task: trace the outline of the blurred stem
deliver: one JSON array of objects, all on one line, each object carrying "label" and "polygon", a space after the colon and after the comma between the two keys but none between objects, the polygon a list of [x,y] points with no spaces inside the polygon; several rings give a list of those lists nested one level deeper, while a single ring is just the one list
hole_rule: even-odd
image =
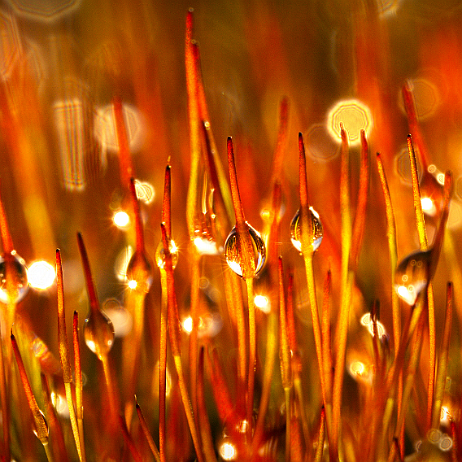
[{"label": "blurred stem", "polygon": [[139,405],[137,401],[136,403],[136,408],[142,431],[147,441],[151,451],[155,458],[156,462],[160,462],[160,457],[159,452],[153,439],[148,429],[148,427],[146,421]]},{"label": "blurred stem", "polygon": [[341,249],[342,253],[341,262],[341,303],[339,319],[336,334],[336,356],[333,389],[332,445],[334,454],[338,452],[341,416],[341,407],[344,370],[346,347],[349,319],[349,314],[354,275],[349,269],[349,258],[351,243],[351,222],[349,185],[350,181],[349,166],[349,152],[347,135],[342,125],[341,130],[342,142],[341,155],[340,192],[341,226]]},{"label": "blurred stem", "polygon": [[324,443],[325,433],[325,411],[323,407],[321,411],[321,416],[317,445],[315,457],[315,462],[321,462],[322,460]]},{"label": "blurred stem", "polygon": [[191,398],[194,414],[198,416],[197,399],[197,359],[199,315],[198,317],[200,290],[200,265],[201,257],[192,241],[190,241],[192,258],[191,271],[191,301],[190,305],[192,324],[192,329],[189,338],[190,338],[189,347],[189,368],[190,380]]},{"label": "blurred stem", "polygon": [[73,336],[74,356],[74,360],[75,368],[74,366],[75,378],[75,400],[76,414],[78,426],[78,431],[80,440],[80,444],[82,452],[83,460],[86,458],[85,453],[83,417],[83,387],[81,363],[80,347],[79,342],[78,330],[79,321],[78,312],[74,310],[73,325]]},{"label": "blurred stem", "polygon": [[438,364],[438,369],[436,381],[435,397],[434,402],[431,428],[438,429],[440,424],[442,401],[443,401],[446,382],[446,375],[449,353],[449,344],[452,326],[453,308],[453,287],[450,281],[447,286],[446,314],[443,335]]}]

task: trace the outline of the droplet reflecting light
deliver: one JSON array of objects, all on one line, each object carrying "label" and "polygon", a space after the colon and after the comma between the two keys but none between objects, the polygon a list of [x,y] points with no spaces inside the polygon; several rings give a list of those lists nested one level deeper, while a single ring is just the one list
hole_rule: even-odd
[{"label": "droplet reflecting light", "polygon": [[[323,237],[323,229],[321,221],[319,215],[313,208],[314,207],[309,207],[309,221],[312,227],[311,234],[312,232],[312,252],[315,252],[319,247],[322,241]],[[301,215],[299,209],[296,213],[291,222],[290,233],[291,231],[291,241],[295,248],[300,252],[302,251],[301,234],[301,223],[300,219]]]},{"label": "droplet reflecting light", "polygon": [[255,277],[262,269],[264,265],[266,257],[266,249],[263,240],[258,232],[248,224],[248,230],[252,245],[254,264],[255,271],[253,275],[248,274],[250,270],[246,268],[243,268],[243,261],[242,250],[238,242],[239,236],[236,226],[235,225],[226,239],[224,253],[228,266],[237,274],[242,277]]},{"label": "droplet reflecting light", "polygon": [[[28,284],[27,269],[24,260],[13,250],[10,254],[0,256],[0,302],[7,304],[11,298],[12,302],[17,303],[21,301],[25,296],[28,290]],[[11,278],[11,285],[8,289],[8,278]]]},{"label": "droplet reflecting light", "polygon": [[412,253],[402,261],[397,267],[395,275],[395,289],[401,299],[411,306],[415,304],[418,296],[427,286],[429,278],[429,270],[431,254],[431,251],[429,251]]},{"label": "droplet reflecting light", "polygon": [[83,330],[85,342],[89,349],[101,360],[108,354],[112,347],[114,339],[114,329],[112,323],[108,317],[98,309],[95,311],[91,310],[89,315],[85,321]]},{"label": "droplet reflecting light", "polygon": [[[159,269],[164,269],[165,263],[165,252],[163,247],[162,240],[158,246],[155,257],[156,263]],[[171,255],[172,263],[172,269],[175,268],[178,261],[178,248],[175,242],[170,238],[169,245],[169,250]]]}]

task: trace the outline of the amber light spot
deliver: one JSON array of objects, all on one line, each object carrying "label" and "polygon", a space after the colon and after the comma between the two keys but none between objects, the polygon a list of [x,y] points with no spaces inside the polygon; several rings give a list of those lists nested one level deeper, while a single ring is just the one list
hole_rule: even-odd
[{"label": "amber light spot", "polygon": [[116,227],[120,229],[124,229],[127,228],[130,223],[130,218],[128,214],[124,211],[117,211],[113,216],[113,222]]},{"label": "amber light spot", "polygon": [[358,100],[352,99],[338,102],[329,112],[327,118],[327,127],[332,137],[339,142],[341,141],[341,126],[343,126],[348,136],[349,145],[358,145],[360,142],[360,133],[363,129],[367,138],[373,125],[371,112],[368,107]]}]

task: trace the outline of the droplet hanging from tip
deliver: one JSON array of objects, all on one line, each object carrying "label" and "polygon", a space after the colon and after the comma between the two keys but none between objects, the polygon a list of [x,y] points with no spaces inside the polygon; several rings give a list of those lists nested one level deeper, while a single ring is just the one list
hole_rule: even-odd
[{"label": "droplet hanging from tip", "polygon": [[86,318],[83,329],[86,346],[101,360],[105,358],[111,349],[113,344],[115,335],[113,325],[109,318],[102,312],[99,309],[95,310],[92,309],[88,317]]},{"label": "droplet hanging from tip", "polygon": [[394,287],[399,297],[409,305],[413,306],[421,292],[426,289],[431,276],[430,271],[432,251],[428,250],[424,251],[415,252],[409,255],[400,262],[395,273],[395,283]]},{"label": "droplet hanging from tip", "polygon": [[127,273],[128,284],[130,288],[139,292],[148,293],[152,284],[153,278],[153,273],[152,262],[145,252],[136,252],[132,256],[127,266],[126,275]]},{"label": "droplet hanging from tip", "polygon": [[[156,263],[159,269],[164,269],[166,261],[165,252],[162,241],[161,241],[158,246],[156,251],[155,258]],[[169,241],[169,249],[171,256],[172,265],[172,269],[175,269],[178,261],[178,248],[172,238]]]},{"label": "droplet hanging from tip", "polygon": [[[323,229],[319,214],[315,211],[313,207],[309,207],[308,211],[310,216],[308,218],[312,228],[311,231],[312,241],[311,245],[312,249],[312,252],[314,252],[318,249],[321,244],[323,237]],[[299,209],[296,213],[291,222],[290,228],[291,236],[291,241],[295,248],[300,252],[302,252],[301,229],[301,214]]]},{"label": "droplet hanging from tip", "polygon": [[6,304],[10,302],[19,303],[26,295],[29,287],[28,282],[27,269],[24,261],[14,250],[10,253],[0,256],[0,302]]},{"label": "droplet hanging from tip", "polygon": [[259,233],[254,228],[247,224],[248,230],[252,245],[254,264],[255,269],[251,275],[251,269],[243,267],[243,260],[242,249],[238,242],[239,236],[236,226],[234,226],[227,238],[225,243],[224,252],[225,258],[228,265],[235,273],[244,278],[252,278],[258,275],[264,265],[266,257],[266,250],[264,242]]}]

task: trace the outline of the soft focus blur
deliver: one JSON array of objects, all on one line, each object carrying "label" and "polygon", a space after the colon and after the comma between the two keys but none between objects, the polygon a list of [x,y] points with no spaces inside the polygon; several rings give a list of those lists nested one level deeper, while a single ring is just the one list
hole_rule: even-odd
[{"label": "soft focus blur", "polygon": [[[282,189],[285,213],[280,231],[281,253],[288,253],[287,263],[299,269],[304,263],[290,243],[289,223],[298,208],[298,131],[304,135],[307,153],[308,184],[311,204],[321,217],[325,236],[314,263],[320,285],[329,266],[333,270],[334,304],[338,302],[338,279],[340,247],[339,158],[339,124],[347,130],[351,147],[352,205],[356,205],[359,129],[365,129],[371,152],[371,183],[364,244],[355,281],[368,307],[377,298],[386,307],[390,300],[389,266],[383,199],[375,163],[375,152],[382,153],[395,209],[399,259],[420,247],[415,226],[406,138],[409,131],[401,90],[406,83],[413,91],[422,133],[428,148],[428,158],[419,158],[420,165],[436,178],[450,168],[454,174],[455,192],[448,224],[454,243],[460,242],[462,221],[462,3],[458,0],[388,0],[264,1],[254,2],[200,1],[4,0],[0,8],[0,186],[15,248],[28,265],[40,260],[54,265],[55,248],[62,249],[67,314],[79,310],[83,322],[88,306],[76,238],[78,230],[84,236],[100,301],[111,300],[108,316],[113,312],[125,323],[123,299],[126,288],[125,268],[136,238],[132,227],[127,185],[121,183],[113,98],[121,99],[144,225],[147,252],[153,257],[161,239],[160,226],[164,168],[169,158],[172,169],[172,233],[179,250],[176,278],[188,282],[188,237],[185,214],[190,158],[184,56],[185,16],[189,7],[195,8],[195,37],[199,43],[210,118],[221,159],[226,166],[226,137],[233,136],[243,204],[248,221],[259,231],[263,225],[260,212],[271,192],[272,161],[277,139],[279,102],[287,95],[290,106],[288,138],[284,156]],[[19,313],[57,353],[55,289],[52,280],[31,290],[19,307]],[[447,247],[441,258],[448,262],[436,276],[435,291],[438,331],[442,329],[445,281],[452,277],[456,294],[462,292],[458,251]],[[147,299],[148,331],[156,339],[160,301],[160,279],[158,271]],[[180,317],[187,319],[190,284],[177,284]],[[360,358],[351,358],[350,375],[368,380],[369,371]],[[210,284],[203,289],[213,304],[220,302],[220,291]],[[224,460],[233,460],[233,448],[224,440],[219,450]],[[387,331],[391,330],[391,311],[383,308],[380,319]],[[427,222],[430,243],[438,220],[428,215]],[[82,344],[83,362],[95,366],[96,360]],[[307,306],[307,294],[300,289],[296,306]],[[309,314],[299,311],[300,322],[309,322]],[[218,327],[208,327],[219,339],[222,322]],[[359,330],[362,307],[354,312]],[[214,270],[222,271],[219,260],[214,260]],[[265,314],[267,301],[257,307]],[[116,338],[115,355],[121,352]],[[124,324],[117,331],[123,337]],[[84,371],[92,379],[87,365]]]}]

